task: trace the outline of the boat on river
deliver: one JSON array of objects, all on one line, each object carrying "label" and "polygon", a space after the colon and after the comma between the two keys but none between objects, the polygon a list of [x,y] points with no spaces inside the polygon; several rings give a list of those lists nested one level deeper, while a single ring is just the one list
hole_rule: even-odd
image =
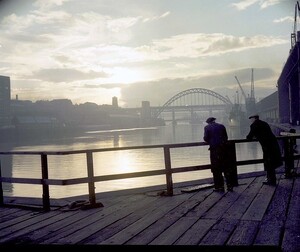
[{"label": "boat on river", "polygon": [[246,119],[246,114],[242,109],[240,104],[234,104],[231,111],[230,111],[228,119],[228,126],[231,127],[242,127],[246,126],[247,118]]}]

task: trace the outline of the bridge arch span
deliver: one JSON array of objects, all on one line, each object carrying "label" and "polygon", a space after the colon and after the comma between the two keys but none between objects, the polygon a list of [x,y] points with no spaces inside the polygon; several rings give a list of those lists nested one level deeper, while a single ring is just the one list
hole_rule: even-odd
[{"label": "bridge arch span", "polygon": [[[165,109],[166,108],[177,101],[181,101],[183,97],[188,97],[193,95],[197,95],[197,97],[192,97],[191,96],[189,100],[184,100],[184,101],[187,106],[190,105],[190,106],[194,105],[200,105],[199,103],[199,94],[209,96],[214,98],[214,100],[211,100],[212,104],[218,103],[218,102],[222,104],[232,106],[232,102],[227,98],[211,90],[202,88],[192,88],[183,91],[175,95],[168,100],[161,108],[156,114],[155,117],[158,117]],[[197,104],[196,103],[192,104],[193,102],[197,102],[196,100],[198,100]]]}]

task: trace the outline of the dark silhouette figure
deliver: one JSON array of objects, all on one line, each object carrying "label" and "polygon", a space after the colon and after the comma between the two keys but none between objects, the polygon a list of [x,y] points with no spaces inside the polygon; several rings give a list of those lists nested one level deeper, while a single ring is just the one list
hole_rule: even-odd
[{"label": "dark silhouette figure", "polygon": [[228,165],[227,158],[228,157],[227,152],[227,148],[226,148],[228,137],[226,129],[224,125],[219,123],[215,122],[216,118],[210,116],[205,122],[209,124],[204,127],[204,135],[203,140],[209,144],[210,155],[211,167],[211,171],[213,175],[214,187],[214,191],[221,192],[225,192],[224,185],[224,181],[223,172],[226,180],[227,189],[229,191],[233,191],[233,186],[231,182],[230,170]]},{"label": "dark silhouette figure", "polygon": [[250,127],[250,131],[246,137],[248,140],[257,139],[261,145],[263,153],[264,167],[267,177],[263,184],[270,185],[276,185],[276,176],[275,169],[283,165],[280,148],[278,142],[269,125],[267,122],[260,120],[258,115],[254,115],[249,117],[252,121]]}]

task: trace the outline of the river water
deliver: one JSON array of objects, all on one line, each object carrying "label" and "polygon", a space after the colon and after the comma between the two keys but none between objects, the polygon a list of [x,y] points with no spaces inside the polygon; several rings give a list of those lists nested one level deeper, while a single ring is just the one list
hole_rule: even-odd
[{"label": "river water", "polygon": [[[204,124],[178,124],[174,126],[170,124],[165,126],[158,127],[117,130],[86,131],[81,135],[76,137],[44,138],[38,140],[33,138],[29,141],[0,142],[1,151],[56,151],[96,149],[100,148],[134,146],[176,143],[203,142],[203,132]],[[132,172],[164,169],[164,158],[163,149],[141,149],[137,150],[131,150],[97,153],[93,154],[95,176]],[[49,179],[64,179],[87,177],[86,157],[83,153],[78,155],[48,156]],[[9,177],[41,178],[41,165],[40,156],[12,155],[14,156],[0,155],[1,160],[2,176]],[[209,155],[208,146],[200,146],[187,148],[171,149],[171,159],[172,167],[192,166],[202,164],[209,164]],[[99,182],[95,184],[96,192],[103,192],[148,186],[165,184],[165,176],[154,176],[150,177],[117,180],[113,181]],[[42,197],[42,186],[38,185],[15,184],[3,183],[4,196]],[[50,186],[50,198],[58,198],[88,194],[88,188],[87,184],[66,186]],[[262,158],[261,146],[256,142],[236,144],[237,160],[241,160]],[[173,183],[212,177],[210,170],[173,174]],[[240,128],[227,128],[229,139],[236,139],[245,138],[248,128],[241,132]],[[262,164],[238,167],[238,173],[263,170]]]}]

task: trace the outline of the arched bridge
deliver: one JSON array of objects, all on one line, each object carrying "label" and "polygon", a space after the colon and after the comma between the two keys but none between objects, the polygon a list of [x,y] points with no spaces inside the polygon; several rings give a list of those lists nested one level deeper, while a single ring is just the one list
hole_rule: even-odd
[{"label": "arched bridge", "polygon": [[189,111],[192,113],[196,111],[226,110],[229,111],[233,105],[229,98],[223,96],[211,90],[206,89],[202,88],[194,88],[185,90],[177,94],[171,98],[161,107],[155,110],[152,110],[152,117],[157,118],[164,112],[169,112],[173,110],[180,111]]}]

